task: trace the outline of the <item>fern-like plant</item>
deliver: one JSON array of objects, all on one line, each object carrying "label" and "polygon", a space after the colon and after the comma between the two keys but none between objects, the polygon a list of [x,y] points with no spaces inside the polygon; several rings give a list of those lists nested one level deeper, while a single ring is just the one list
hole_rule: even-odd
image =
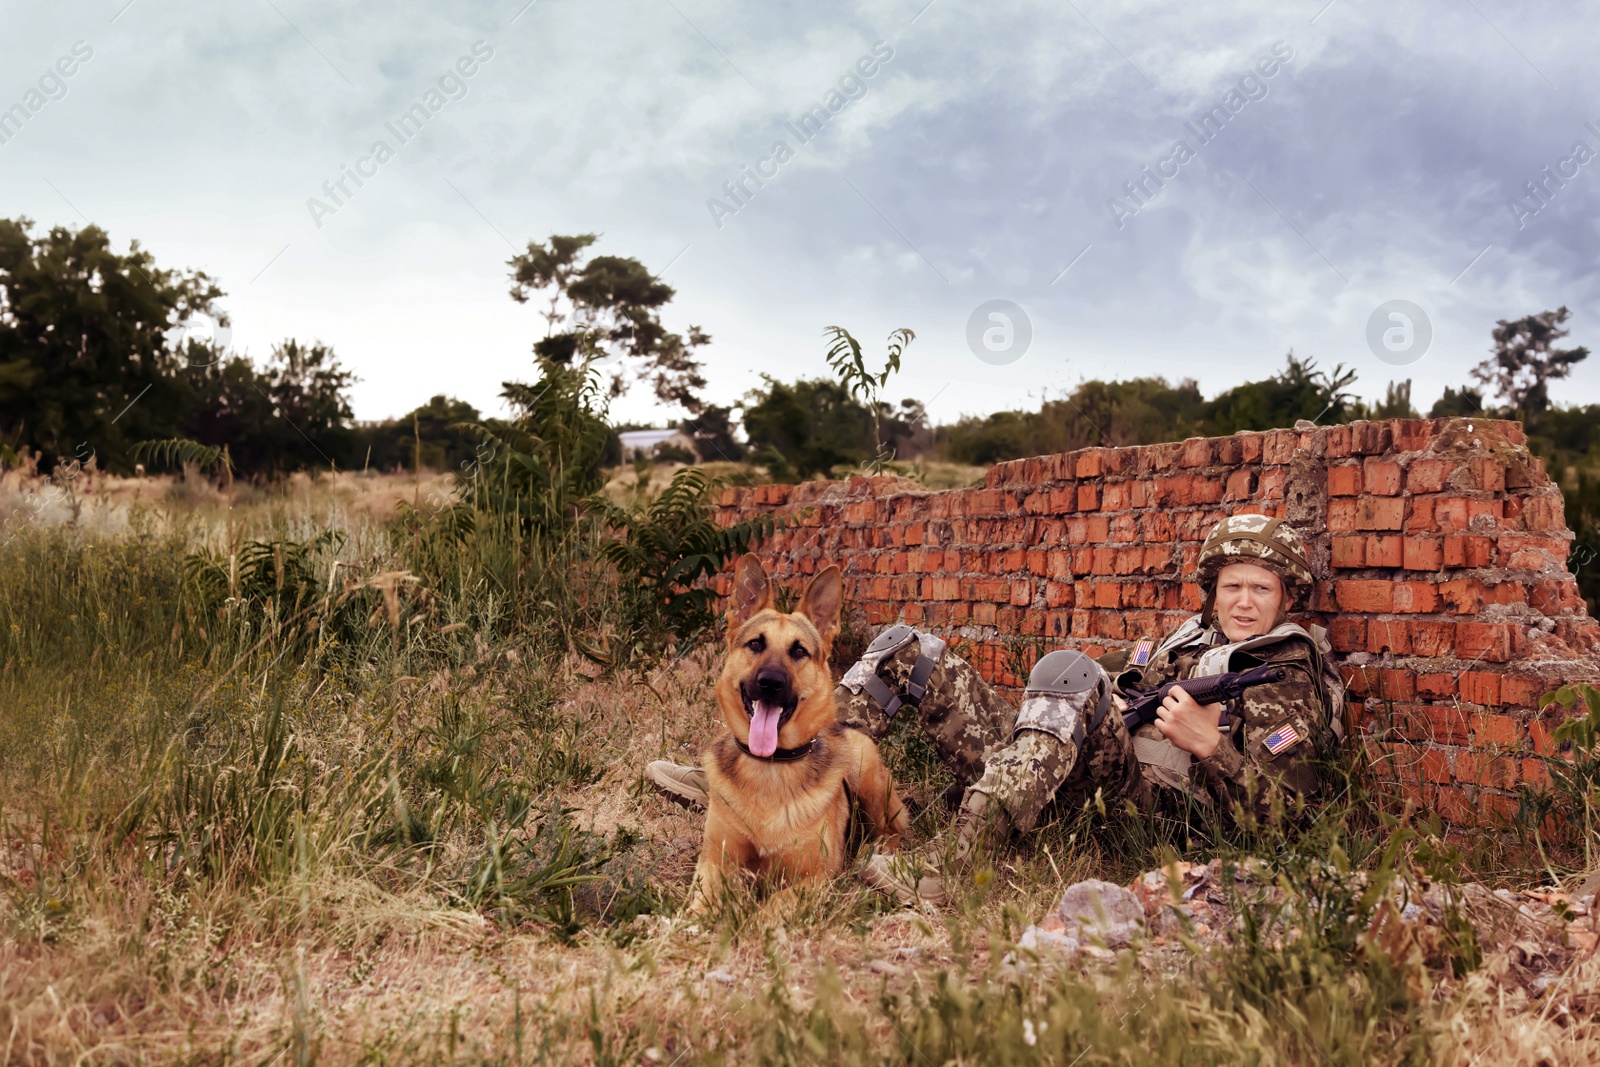
[{"label": "fern-like plant", "polygon": [[885,464],[892,458],[881,439],[879,408],[879,396],[890,377],[900,370],[903,352],[916,335],[910,328],[899,328],[889,333],[886,362],[883,371],[875,374],[867,369],[860,343],[842,326],[828,326],[823,333],[830,342],[826,355],[829,365],[853,399],[865,401],[871,415],[875,455],[870,464],[874,474],[881,473]]},{"label": "fern-like plant", "polygon": [[134,460],[153,466],[192,467],[202,472],[216,471],[221,473],[225,489],[231,486],[233,479],[232,459],[227,446],[208,446],[186,438],[139,441],[132,450]]},{"label": "fern-like plant", "polygon": [[[690,642],[715,623],[715,595],[702,581],[773,532],[779,523],[765,514],[726,527],[716,524],[711,497],[721,483],[696,467],[679,468],[669,485],[641,511],[628,512],[600,496],[591,499],[590,506],[600,519],[620,536],[602,545],[601,556],[616,566],[629,602],[624,606],[621,636],[644,652],[655,651],[669,634]],[[618,658],[590,655],[604,662]]]}]

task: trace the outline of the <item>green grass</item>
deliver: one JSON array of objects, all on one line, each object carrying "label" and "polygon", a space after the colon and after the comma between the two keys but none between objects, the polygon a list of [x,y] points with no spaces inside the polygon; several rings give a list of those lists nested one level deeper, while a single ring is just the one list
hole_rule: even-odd
[{"label": "green grass", "polygon": [[[699,822],[641,787],[645,759],[686,755],[718,729],[709,693],[716,649],[681,650],[655,663],[597,665],[567,648],[614,625],[615,583],[584,536],[540,540],[479,515],[464,535],[448,512],[379,524],[321,501],[304,508],[270,496],[215,521],[138,510],[117,533],[25,527],[0,545],[0,1029],[4,1062],[387,1063],[1454,1063],[1487,1043],[1506,1021],[1462,937],[1427,958],[1376,951],[1360,939],[1381,900],[1363,887],[1417,875],[1532,882],[1581,862],[1583,839],[1514,851],[1452,852],[1442,827],[1381,814],[1397,810],[1358,766],[1340,764],[1353,786],[1308,835],[1197,836],[1188,825],[1143,823],[1089,807],[1057,811],[1022,847],[990,857],[945,913],[915,919],[850,880],[804,892],[783,912],[742,889],[699,925],[677,916],[698,846]],[[1178,851],[1255,865],[1268,892],[1238,900],[1249,921],[1228,949],[1185,956],[1179,970],[1155,973],[1121,962],[1017,968],[1003,962],[1020,930],[1050,907],[1062,884],[1092,875],[1123,882]],[[925,802],[912,837],[926,841],[950,819],[936,798],[948,780],[908,716],[883,745],[889,766]],[[1589,814],[1586,778],[1539,810]],[[1507,1063],[1550,1038],[1550,1024],[1531,1024]]]}]

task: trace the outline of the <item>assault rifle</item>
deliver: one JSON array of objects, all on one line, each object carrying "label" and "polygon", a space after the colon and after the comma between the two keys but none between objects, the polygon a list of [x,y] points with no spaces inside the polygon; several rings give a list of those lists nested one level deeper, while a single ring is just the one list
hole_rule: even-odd
[{"label": "assault rifle", "polygon": [[[1232,672],[1168,683],[1149,690],[1135,690],[1128,701],[1124,717],[1125,725],[1130,733],[1138,727],[1157,718],[1157,710],[1173,687],[1181,687],[1197,704],[1204,705],[1219,702],[1227,703],[1236,700],[1250,687],[1280,681],[1286,676],[1283,667],[1264,665],[1240,672]],[[1227,724],[1227,712],[1225,707],[1219,725]]]}]

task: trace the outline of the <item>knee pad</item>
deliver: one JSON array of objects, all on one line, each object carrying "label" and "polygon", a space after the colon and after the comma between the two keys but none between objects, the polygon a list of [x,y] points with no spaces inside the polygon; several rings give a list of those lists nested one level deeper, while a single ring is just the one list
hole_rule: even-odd
[{"label": "knee pad", "polygon": [[[928,680],[941,659],[946,646],[943,639],[901,623],[885,629],[870,643],[866,652],[844,675],[840,683],[857,695],[865,690],[883,709],[891,719],[903,705],[917,706],[925,693]],[[895,692],[877,675],[880,665],[914,641],[919,643],[919,656],[908,680],[905,696]]]},{"label": "knee pad", "polygon": [[1041,658],[1031,671],[1014,730],[1031,729],[1051,734],[1059,740],[1081,746],[1089,732],[1098,727],[1111,707],[1112,680],[1095,660],[1075,650],[1057,650]]}]

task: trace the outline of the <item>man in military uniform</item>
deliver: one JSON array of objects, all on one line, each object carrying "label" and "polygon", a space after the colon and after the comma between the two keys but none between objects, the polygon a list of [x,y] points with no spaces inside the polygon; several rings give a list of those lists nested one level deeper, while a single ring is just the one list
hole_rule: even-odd
[{"label": "man in military uniform", "polygon": [[[1343,693],[1323,630],[1286,621],[1296,596],[1311,590],[1312,576],[1301,539],[1278,518],[1239,514],[1217,523],[1201,548],[1196,570],[1204,607],[1155,647],[1142,641],[1133,654],[1111,653],[1097,662],[1073,652],[1054,652],[1036,665],[1019,711],[938,638],[899,624],[881,633],[835,691],[841,721],[881,740],[901,706],[911,705],[942,761],[966,788],[951,843],[909,859],[876,854],[861,874],[871,884],[908,902],[945,900],[944,878],[934,857],[943,850],[946,867],[963,868],[978,843],[1033,829],[1047,803],[1081,801],[1099,790],[1106,801],[1126,799],[1142,810],[1212,809],[1223,817],[1271,818],[1275,807],[1317,800],[1316,751],[1339,737]],[[1132,691],[1266,664],[1284,668],[1282,680],[1248,689],[1233,707],[1198,704],[1178,687],[1168,693],[1154,721],[1127,733],[1120,697]],[[657,761],[645,772],[654,785],[681,800],[704,802],[700,770]]]}]

